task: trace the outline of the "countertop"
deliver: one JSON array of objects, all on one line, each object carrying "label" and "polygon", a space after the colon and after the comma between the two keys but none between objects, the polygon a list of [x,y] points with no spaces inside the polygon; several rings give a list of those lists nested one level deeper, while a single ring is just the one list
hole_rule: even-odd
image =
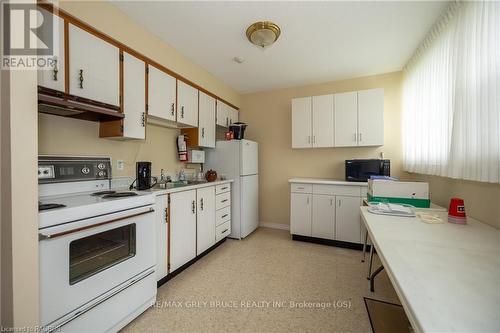
[{"label": "countertop", "polygon": [[317,184],[336,185],[357,186],[363,186],[367,187],[369,183],[365,182],[350,182],[343,180],[330,179],[310,178],[290,178],[292,179],[288,179],[289,183],[296,183]]},{"label": "countertop", "polygon": [[180,192],[184,191],[213,186],[232,183],[234,181],[232,180],[219,180],[212,182],[208,182],[197,184],[190,184],[188,185],[169,188],[164,189],[157,187],[147,190],[142,190],[139,192],[146,193],[151,193],[157,196],[162,195],[164,195],[170,193]]},{"label": "countertop", "polygon": [[361,214],[372,241],[410,321],[416,332],[500,332],[500,231],[469,217],[466,225],[451,224],[447,222],[447,212],[430,212],[442,218],[445,223],[437,224],[428,224],[414,218],[378,215],[367,212],[367,207],[361,207]]}]

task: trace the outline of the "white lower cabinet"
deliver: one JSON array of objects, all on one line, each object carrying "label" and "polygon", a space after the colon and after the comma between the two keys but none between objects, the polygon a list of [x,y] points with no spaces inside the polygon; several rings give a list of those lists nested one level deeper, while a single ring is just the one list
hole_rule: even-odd
[{"label": "white lower cabinet", "polygon": [[170,269],[170,273],[196,257],[196,190],[189,190],[170,194]]},{"label": "white lower cabinet", "polygon": [[168,213],[167,209],[168,205],[168,195],[162,195],[156,197],[155,205],[156,223],[156,238],[157,246],[156,275],[158,281],[168,274]]},{"label": "white lower cabinet", "polygon": [[363,199],[361,195],[363,187],[350,185],[317,185],[292,183],[290,222],[290,231],[292,235],[297,235],[355,243],[362,243],[364,235],[362,235],[360,215],[360,208]]},{"label": "white lower cabinet", "polygon": [[340,240],[355,243],[361,243],[360,206],[360,197],[336,196],[336,215],[335,213],[336,229],[337,239]]},{"label": "white lower cabinet", "polygon": [[314,237],[328,239],[335,239],[335,206],[336,208],[335,200],[335,196],[319,195],[313,195],[312,206],[312,217],[311,236]]},{"label": "white lower cabinet", "polygon": [[215,244],[216,221],[215,208],[215,188],[214,186],[202,188],[197,190],[197,242],[196,255],[199,255]]},{"label": "white lower cabinet", "polygon": [[311,236],[312,212],[312,194],[296,193],[291,193],[291,212],[290,216],[291,220],[291,233],[297,235],[307,236]]}]

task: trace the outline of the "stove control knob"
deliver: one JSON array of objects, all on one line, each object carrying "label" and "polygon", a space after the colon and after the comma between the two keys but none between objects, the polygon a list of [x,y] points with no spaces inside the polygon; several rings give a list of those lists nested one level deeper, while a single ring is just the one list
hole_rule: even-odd
[{"label": "stove control knob", "polygon": [[81,170],[82,173],[86,175],[90,173],[90,169],[87,167],[83,167]]},{"label": "stove control knob", "polygon": [[105,172],[101,170],[101,171],[98,172],[98,176],[101,177],[105,176]]},{"label": "stove control knob", "polygon": [[102,170],[106,168],[105,164],[103,163],[99,163],[97,166],[99,170]]}]

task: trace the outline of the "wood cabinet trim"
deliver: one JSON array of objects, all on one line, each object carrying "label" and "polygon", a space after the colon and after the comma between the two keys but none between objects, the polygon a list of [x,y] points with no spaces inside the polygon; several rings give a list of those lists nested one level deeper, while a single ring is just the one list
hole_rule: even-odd
[{"label": "wood cabinet trim", "polygon": [[[113,45],[123,51],[137,58],[142,60],[147,64],[153,66],[171,76],[215,98],[225,103],[238,110],[239,108],[214,94],[190,80],[138,52],[106,34],[101,32],[88,24],[65,11],[44,0],[38,0],[38,6],[47,10],[56,15],[57,15],[65,20],[65,40],[69,37],[66,30],[66,26],[70,23],[99,38]],[[65,53],[70,45],[66,44]]]}]

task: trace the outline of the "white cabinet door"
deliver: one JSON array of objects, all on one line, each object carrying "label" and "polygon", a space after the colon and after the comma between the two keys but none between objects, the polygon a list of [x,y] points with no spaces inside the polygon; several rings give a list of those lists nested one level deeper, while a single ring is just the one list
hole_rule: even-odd
[{"label": "white cabinet door", "polygon": [[156,275],[158,281],[168,274],[167,264],[168,242],[167,200],[168,202],[167,195],[157,196],[155,203],[156,225]]},{"label": "white cabinet door", "polygon": [[215,148],[216,134],[216,102],[214,98],[200,91],[199,96],[199,114],[198,137],[199,146],[204,147]]},{"label": "white cabinet door", "polygon": [[215,208],[215,186],[203,188],[197,190],[197,247],[196,254],[199,255],[215,244],[216,237]]},{"label": "white cabinet door", "polygon": [[358,131],[357,127],[358,117],[357,108],[358,110],[357,92],[349,92],[345,93],[334,94],[334,100],[335,102],[334,107],[335,113],[334,127],[335,147],[357,146],[358,142]]},{"label": "white cabinet door", "polygon": [[217,100],[217,104],[216,108],[217,108],[216,124],[219,126],[224,127],[228,127],[229,125],[229,115],[230,111],[228,105],[221,101]]},{"label": "white cabinet door", "polygon": [[357,243],[361,243],[360,208],[360,197],[336,196],[336,239],[342,241]]},{"label": "white cabinet door", "polygon": [[170,268],[170,273],[196,257],[196,190],[180,192],[170,194]]},{"label": "white cabinet door", "polygon": [[69,29],[69,86],[71,94],[109,104],[119,106],[119,49],[103,40],[75,26],[70,24]]},{"label": "white cabinet door", "polygon": [[177,81],[178,86],[177,89],[177,99],[178,107],[177,122],[182,125],[186,125],[188,127],[198,127],[198,90],[195,88],[181,81]]},{"label": "white cabinet door", "polygon": [[384,144],[384,89],[371,89],[358,92],[358,146],[375,146]]},{"label": "white cabinet door", "polygon": [[312,97],[312,147],[334,147],[334,94],[329,95],[315,96]]},{"label": "white cabinet door", "polygon": [[130,55],[124,52],[123,55],[123,112],[125,117],[123,121],[123,137],[137,139],[145,139],[145,107],[146,103],[145,98],[145,63],[141,60]]},{"label": "white cabinet door", "polygon": [[312,237],[327,239],[335,239],[335,196],[321,195],[313,195],[312,202],[312,224],[311,233]]},{"label": "white cabinet door", "polygon": [[311,97],[307,97],[303,98],[298,98],[292,99],[292,148],[308,148],[312,147],[312,119],[311,115],[312,101]]},{"label": "white cabinet door", "polygon": [[229,112],[228,110],[229,116],[229,125],[231,125],[239,121],[239,111],[231,107],[229,107]]},{"label": "white cabinet door", "polygon": [[[64,46],[65,48],[64,39],[64,20],[55,15],[49,14],[53,16],[54,23],[53,27],[58,29],[58,40],[54,42],[54,55],[50,61],[50,68],[42,70],[38,70],[38,85],[48,88],[63,91],[65,90],[65,67]],[[47,36],[53,32],[45,23],[37,32],[41,40],[49,40],[53,38],[53,36]],[[39,10],[49,13],[44,9],[38,7]]]},{"label": "white cabinet door", "polygon": [[153,66],[148,66],[148,116],[156,117],[157,118],[172,121],[176,121],[176,79]]},{"label": "white cabinet door", "polygon": [[312,209],[312,194],[292,193],[291,196],[291,217],[290,215],[291,224],[290,228],[291,234],[306,236],[311,236]]}]

